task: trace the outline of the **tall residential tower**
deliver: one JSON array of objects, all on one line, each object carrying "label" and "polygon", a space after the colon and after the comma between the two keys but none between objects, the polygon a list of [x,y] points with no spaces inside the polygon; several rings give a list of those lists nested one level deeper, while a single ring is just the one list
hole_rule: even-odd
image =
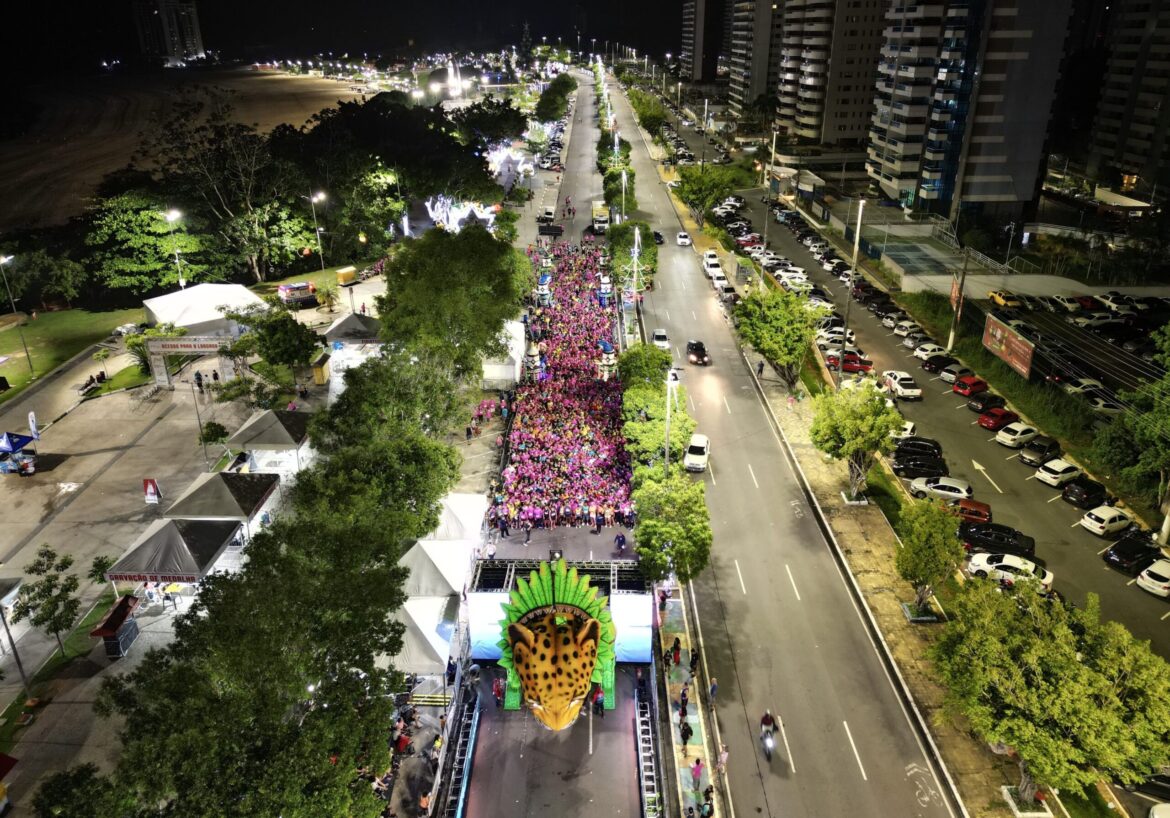
[{"label": "tall residential tower", "polygon": [[165,65],[172,66],[180,65],[188,61],[205,58],[197,10],[194,0],[135,0],[133,8],[135,23],[142,52],[145,56],[161,60]]},{"label": "tall residential tower", "polygon": [[682,11],[682,40],[680,52],[680,76],[684,82],[705,82],[714,80],[720,49],[724,40],[724,3],[731,0],[684,0]]},{"label": "tall residential tower", "polygon": [[779,70],[781,25],[782,17],[778,7],[780,0],[733,0],[730,45],[729,100],[732,113],[742,118],[745,109],[753,104],[763,94],[774,94],[776,78]]},{"label": "tall residential tower", "polygon": [[887,196],[913,207],[942,214],[953,220],[960,206],[1014,219],[1035,198],[1072,0],[950,0],[946,2],[893,1],[888,10],[869,138],[867,172]]}]

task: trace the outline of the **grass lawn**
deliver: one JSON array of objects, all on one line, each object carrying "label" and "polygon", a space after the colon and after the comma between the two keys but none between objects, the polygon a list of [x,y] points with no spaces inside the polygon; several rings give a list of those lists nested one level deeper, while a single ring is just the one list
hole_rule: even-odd
[{"label": "grass lawn", "polygon": [[250,285],[249,287],[253,292],[262,297],[276,294],[279,285],[307,281],[312,283],[319,289],[326,284],[337,285],[336,271],[345,267],[353,266],[361,270],[368,262],[354,260],[339,265],[326,267],[325,269],[296,275],[281,279],[267,281]]},{"label": "grass lawn", "polygon": [[[144,319],[141,307],[131,309],[97,312],[78,309],[39,313],[37,319],[28,321],[22,327],[37,377],[43,376],[92,344],[108,338],[115,327],[128,323],[139,323]],[[0,356],[11,356],[9,360],[0,366],[0,374],[7,377],[12,388],[0,395],[0,402],[10,399],[20,392],[29,382],[29,372],[19,334],[14,323],[0,323]]]},{"label": "grass lawn", "polygon": [[[106,591],[92,609],[64,640],[65,656],[57,650],[29,680],[32,695],[39,698],[44,696],[48,687],[48,682],[72,661],[89,653],[97,641],[88,634],[105,615],[114,601],[113,592]],[[23,709],[25,700],[22,692],[4,711],[0,719],[0,752],[10,753],[15,745],[17,732],[21,727],[16,721]]]},{"label": "grass lawn", "polygon": [[115,373],[104,383],[96,394],[106,394],[118,390],[146,384],[151,381],[150,373],[143,373],[137,364],[132,364]]},{"label": "grass lawn", "polygon": [[870,470],[867,476],[867,485],[866,496],[877,504],[891,524],[895,529],[899,521],[902,508],[903,496],[901,489],[893,482],[897,479],[890,476],[880,466],[874,465]]},{"label": "grass lawn", "polygon": [[[1071,818],[1100,818],[1117,815],[1117,810],[1111,810],[1105,800],[1095,788],[1089,787],[1081,794],[1062,792],[1059,797]],[[1059,815],[1059,807],[1055,810]]]}]

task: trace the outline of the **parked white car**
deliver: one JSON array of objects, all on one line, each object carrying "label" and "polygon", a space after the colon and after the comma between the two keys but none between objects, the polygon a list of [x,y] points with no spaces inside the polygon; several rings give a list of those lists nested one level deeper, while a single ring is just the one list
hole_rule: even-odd
[{"label": "parked white car", "polygon": [[705,265],[709,260],[717,264],[719,263],[719,257],[718,252],[712,249],[704,250],[702,258]]},{"label": "parked white car", "polygon": [[919,499],[931,496],[948,500],[971,499],[974,493],[972,488],[967,481],[956,478],[937,476],[939,477],[919,477],[911,481],[909,488],[911,495]]},{"label": "parked white car", "polygon": [[996,442],[1009,448],[1020,448],[1037,436],[1039,433],[1037,429],[1021,422],[1012,422],[998,431],[995,438]]},{"label": "parked white car", "polygon": [[916,426],[914,422],[906,420],[903,424],[901,428],[890,431],[890,437],[899,440],[908,437],[914,436],[916,433]]},{"label": "parked white car", "polygon": [[902,337],[906,336],[913,332],[920,331],[922,328],[915,321],[905,320],[907,321],[902,321],[895,325],[893,331],[895,335]]},{"label": "parked white car", "polygon": [[1071,313],[1079,312],[1082,306],[1075,299],[1070,296],[1064,295],[1057,295],[1049,297],[1066,312]]},{"label": "parked white car", "polygon": [[967,569],[972,576],[990,578],[1012,586],[1019,580],[1037,581],[1044,590],[1050,589],[1053,583],[1054,577],[1052,573],[1028,559],[1011,554],[977,553],[971,557]]},{"label": "parked white car", "polygon": [[691,437],[684,459],[684,468],[690,472],[701,472],[706,470],[709,462],[710,448],[709,438],[705,435],[694,433]]},{"label": "parked white car", "polygon": [[709,258],[704,259],[704,272],[709,279],[715,275],[723,276],[723,270],[720,263],[717,259],[713,260]]},{"label": "parked white car", "polygon": [[922,398],[922,390],[911,375],[906,371],[890,370],[882,372],[882,378],[894,396],[903,400],[918,400]]},{"label": "parked white car", "polygon": [[676,236],[676,242],[678,246],[692,246],[692,241],[688,233],[680,231]]},{"label": "parked white car", "polygon": [[1102,505],[1088,511],[1084,514],[1079,522],[1082,527],[1098,536],[1105,537],[1123,531],[1132,525],[1133,519],[1124,511],[1112,506]]},{"label": "parked white car", "polygon": [[821,330],[816,333],[816,340],[819,347],[823,349],[840,344],[843,338],[849,343],[855,343],[855,332],[852,330],[846,330],[842,327],[835,326]]},{"label": "parked white car", "polygon": [[930,343],[919,345],[913,352],[914,357],[924,361],[933,356],[946,354],[946,349],[938,344]]},{"label": "parked white car", "polygon": [[1136,581],[1137,585],[1148,592],[1161,597],[1170,597],[1170,559],[1158,559],[1139,574]]},{"label": "parked white car", "polygon": [[1082,469],[1060,458],[1055,458],[1047,462],[1037,469],[1035,476],[1037,480],[1053,487],[1059,488],[1082,474]]},{"label": "parked white car", "polygon": [[1092,389],[1104,389],[1104,385],[1100,381],[1090,378],[1071,378],[1060,383],[1062,390],[1069,394],[1079,394]]}]

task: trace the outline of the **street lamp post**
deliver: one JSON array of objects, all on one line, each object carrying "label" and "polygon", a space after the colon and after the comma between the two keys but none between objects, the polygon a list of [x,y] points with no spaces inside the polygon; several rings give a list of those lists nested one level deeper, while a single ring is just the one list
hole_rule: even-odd
[{"label": "street lamp post", "polygon": [[[14,318],[17,312],[13,295],[5,272],[4,271],[4,266],[13,260],[14,256],[0,256],[0,276],[2,276]],[[36,380],[35,372],[25,338],[23,334],[22,323],[18,321],[16,326],[26,358],[26,362],[30,371],[30,380]]]},{"label": "street lamp post", "polygon": [[[839,389],[843,373],[843,369],[848,343],[849,322],[850,308],[853,298],[847,296],[845,313],[843,318],[844,330],[838,360],[838,365],[836,369],[836,384]],[[862,223],[865,200],[861,199],[859,203],[853,250],[850,281],[850,287],[857,278],[857,270]]]},{"label": "street lamp post", "polygon": [[666,396],[665,429],[664,466],[664,478],[668,476],[669,470],[670,428],[672,398],[677,401],[677,387],[679,382],[678,373],[676,369],[672,367],[668,374],[666,382],[667,391]]},{"label": "street lamp post", "polygon": [[180,289],[184,289],[186,283],[182,272],[178,246],[174,235],[175,224],[182,216],[181,212],[175,209],[170,209],[163,214],[170,227],[170,234]]},{"label": "street lamp post", "polygon": [[[771,186],[776,139],[777,137],[777,131],[773,130],[773,134],[771,151],[766,169],[767,175],[765,189],[766,194],[771,192]],[[763,241],[766,248],[767,246],[767,238],[769,225],[773,218],[770,205],[765,211]]]},{"label": "street lamp post", "polygon": [[[0,623],[2,623],[8,641],[20,676],[26,700],[32,700],[31,690],[25,670],[10,629],[7,616],[4,611],[4,605],[0,602]],[[6,597],[5,601],[11,600],[15,601],[17,592],[22,584],[22,579],[7,580],[15,585]]]},{"label": "street lamp post", "polygon": [[206,467],[208,472],[212,471],[208,454],[203,424],[202,423],[194,381],[188,381],[191,389],[197,420],[199,437],[201,444]]},{"label": "street lamp post", "polygon": [[626,169],[623,169],[621,174],[622,192],[622,222],[626,222],[626,199],[627,177]]},{"label": "street lamp post", "polygon": [[324,271],[325,267],[321,237],[321,230],[318,224],[317,216],[315,206],[317,202],[326,200],[326,193],[320,192],[313,193],[311,190],[308,199],[310,203],[313,217],[314,229],[317,242],[321,270]]}]

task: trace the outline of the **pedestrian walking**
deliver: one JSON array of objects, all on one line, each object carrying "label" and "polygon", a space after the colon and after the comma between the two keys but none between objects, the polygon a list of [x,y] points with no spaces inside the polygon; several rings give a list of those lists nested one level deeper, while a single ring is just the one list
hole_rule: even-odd
[{"label": "pedestrian walking", "polygon": [[712,708],[715,708],[717,690],[718,690],[717,677],[711,677],[709,688],[709,703]]},{"label": "pedestrian walking", "polygon": [[686,757],[688,752],[688,744],[693,734],[693,728],[690,726],[689,721],[685,721],[680,724],[680,739],[683,746],[683,756]]},{"label": "pedestrian walking", "polygon": [[486,553],[489,560],[494,560],[497,550],[496,543],[493,541],[489,541],[486,548]]},{"label": "pedestrian walking", "polygon": [[692,680],[697,676],[699,657],[698,651],[692,648],[690,651],[690,673]]},{"label": "pedestrian walking", "polygon": [[203,381],[203,377],[202,372],[196,371],[194,377],[195,384],[199,392],[202,393],[204,390]]},{"label": "pedestrian walking", "polygon": [[619,554],[624,554],[624,550],[626,545],[626,538],[623,532],[619,531],[615,536],[614,541],[615,546]]},{"label": "pedestrian walking", "polygon": [[663,652],[663,664],[668,674],[671,663],[672,652],[669,648]]},{"label": "pedestrian walking", "polygon": [[526,547],[529,544],[531,536],[532,526],[531,520],[530,522],[527,518],[523,520],[522,524],[525,534],[525,539],[524,543]]},{"label": "pedestrian walking", "polygon": [[787,398],[787,402],[788,410],[791,411],[794,409],[795,397],[790,393]]},{"label": "pedestrian walking", "polygon": [[756,373],[758,378],[762,378],[764,370],[765,364],[762,359],[757,363]]},{"label": "pedestrian walking", "polygon": [[492,681],[492,693],[496,703],[497,709],[501,707],[503,703],[505,688],[504,682],[502,678],[498,677]]},{"label": "pedestrian walking", "polygon": [[696,792],[700,791],[703,770],[702,759],[698,757],[695,762],[691,767],[691,775],[694,789]]},{"label": "pedestrian walking", "polygon": [[211,376],[214,384],[218,384],[220,379],[217,370],[212,370]]},{"label": "pedestrian walking", "polygon": [[667,592],[664,590],[659,590],[659,608],[660,612],[664,612],[667,606],[668,596]]},{"label": "pedestrian walking", "polygon": [[689,702],[689,683],[684,682],[684,683],[680,691],[680,704],[683,709],[685,709]]},{"label": "pedestrian walking", "polygon": [[601,718],[604,718],[605,700],[604,688],[599,684],[596,689],[593,701],[594,713]]},{"label": "pedestrian walking", "polygon": [[681,662],[681,643],[680,639],[677,635],[674,639],[671,650],[672,650],[672,660],[675,665],[679,665]]},{"label": "pedestrian walking", "polygon": [[684,701],[680,701],[679,711],[680,723],[686,720],[688,713],[688,702]]},{"label": "pedestrian walking", "polygon": [[362,302],[361,306],[360,307],[360,312],[364,317],[367,313],[367,306],[365,302]]},{"label": "pedestrian walking", "polygon": [[474,432],[471,425],[467,425],[465,431],[466,445],[470,445]]},{"label": "pedestrian walking", "polygon": [[726,744],[723,744],[717,760],[716,771],[721,773],[725,772],[727,760],[728,760],[729,754],[728,748]]},{"label": "pedestrian walking", "polygon": [[713,803],[709,801],[706,801],[701,805],[699,814],[700,818],[707,818],[714,815],[714,807]]},{"label": "pedestrian walking", "polygon": [[497,521],[499,530],[502,537],[507,538],[510,536],[510,531],[506,514],[501,514]]}]

